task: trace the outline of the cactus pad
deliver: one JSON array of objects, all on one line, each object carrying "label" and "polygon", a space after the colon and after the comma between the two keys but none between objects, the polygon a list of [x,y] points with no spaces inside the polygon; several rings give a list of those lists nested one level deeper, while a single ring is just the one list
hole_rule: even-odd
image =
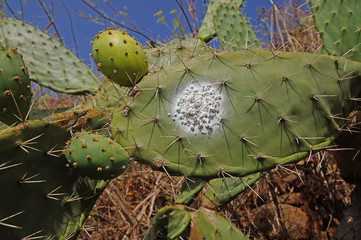
[{"label": "cactus pad", "polygon": [[217,33],[218,39],[223,48],[228,50],[229,49],[237,50],[244,49],[262,49],[262,47],[250,25],[248,24],[247,20],[241,13],[238,6],[236,5],[219,4],[214,13],[213,22],[214,20],[214,27]]},{"label": "cactus pad", "polygon": [[227,0],[223,1],[217,0],[211,0],[207,8],[207,11],[205,16],[202,22],[202,24],[198,32],[198,38],[201,39],[206,42],[210,41],[217,33],[214,26],[214,16],[219,5],[223,4],[232,7],[236,7],[238,10],[243,4],[243,0]]},{"label": "cactus pad", "polygon": [[0,45],[13,48],[17,47],[24,57],[24,61],[28,68],[30,77],[36,82],[55,91],[67,93],[77,93],[82,94],[90,92],[95,92],[98,88],[100,81],[84,63],[62,45],[39,29],[18,20],[10,18],[2,18],[0,21]]},{"label": "cactus pad", "polygon": [[354,100],[361,88],[360,81],[361,63],[351,61],[346,59],[305,53],[277,53],[251,50],[239,52],[217,54],[216,58],[209,56],[197,57],[188,62],[166,67],[157,73],[149,75],[138,85],[139,94],[123,108],[115,112],[111,125],[113,136],[135,159],[160,169],[165,169],[172,174],[184,174],[191,177],[213,178],[224,172],[233,175],[243,176],[270,169],[276,165],[296,162],[328,146],[338,134],[345,121],[344,119],[353,107]]},{"label": "cactus pad", "polygon": [[180,209],[176,207],[169,206],[164,208],[163,208],[157,212],[153,219],[151,224],[143,240],[169,240],[182,239],[186,239],[187,230],[186,230],[189,225],[191,219],[191,215],[187,211]]},{"label": "cactus pad", "polygon": [[202,207],[197,211],[192,213],[192,218],[190,235],[190,239],[215,240],[222,240],[226,239],[239,240],[249,240],[239,229],[232,225],[230,221],[226,219],[212,211]]},{"label": "cactus pad", "polygon": [[138,42],[123,31],[117,30],[108,30],[96,35],[93,43],[92,44],[92,56],[99,70],[112,81],[122,86],[132,86],[140,80],[148,71],[148,64],[146,56],[142,48]]},{"label": "cactus pad", "polygon": [[203,188],[206,184],[206,180],[205,182],[204,179],[199,178],[196,178],[192,179],[186,179],[183,183],[179,193],[178,194],[175,203],[178,204],[188,205],[192,203],[192,202]]},{"label": "cactus pad", "polygon": [[[83,111],[53,115],[42,120],[32,120],[4,130],[0,130],[0,149],[1,153],[0,164],[0,192],[1,196],[0,203],[0,231],[2,239],[75,239],[79,231],[100,194],[107,185],[108,181],[98,181],[82,178],[74,171],[66,167],[67,160],[61,153],[66,141],[70,138],[69,126],[77,127],[73,122],[84,123],[89,122],[84,118],[91,115],[95,118],[102,114],[93,110]],[[88,126],[82,125],[83,129]]]},{"label": "cactus pad", "polygon": [[350,57],[350,59],[357,61],[361,61],[361,11],[360,13],[361,6],[361,2],[357,0],[310,0],[311,7],[316,27],[319,31],[323,42],[323,46],[327,53],[332,55],[345,56]]},{"label": "cactus pad", "polygon": [[208,184],[204,191],[202,201],[202,205],[209,209],[216,209],[220,206],[223,206],[227,204],[245,190],[249,188],[254,184],[262,177],[262,173],[257,173],[241,178],[235,178],[227,177],[211,179]]},{"label": "cactus pad", "polygon": [[31,97],[31,89],[30,82],[28,74],[27,69],[22,59],[22,56],[15,49],[5,50],[4,48],[0,48],[0,121],[4,122],[5,124],[10,125],[17,122],[24,121],[30,107]]},{"label": "cactus pad", "polygon": [[76,133],[66,148],[65,153],[70,165],[76,169],[82,177],[89,177],[92,179],[111,179],[118,176],[126,169],[129,158],[126,152],[121,147],[121,146],[112,140],[106,137],[101,135],[83,131]]}]

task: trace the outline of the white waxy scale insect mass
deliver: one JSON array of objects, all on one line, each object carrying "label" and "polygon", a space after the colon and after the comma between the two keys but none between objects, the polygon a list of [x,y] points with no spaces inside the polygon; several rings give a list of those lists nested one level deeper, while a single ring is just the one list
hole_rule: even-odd
[{"label": "white waxy scale insect mass", "polygon": [[218,129],[222,118],[221,105],[222,107],[222,94],[213,86],[209,84],[201,85],[198,83],[193,83],[188,86],[185,89],[182,93],[177,96],[175,107],[172,114],[168,114],[169,117],[189,133],[195,135],[210,135]]}]

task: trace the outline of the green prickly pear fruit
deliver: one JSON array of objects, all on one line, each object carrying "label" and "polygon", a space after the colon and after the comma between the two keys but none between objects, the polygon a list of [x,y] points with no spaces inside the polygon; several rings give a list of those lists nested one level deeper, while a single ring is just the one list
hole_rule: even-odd
[{"label": "green prickly pear fruit", "polygon": [[29,111],[31,99],[31,87],[27,69],[22,58],[22,54],[18,53],[16,49],[7,49],[0,47],[0,121],[4,122],[5,124],[9,125],[13,124],[17,122],[24,121],[27,113]]},{"label": "green prickly pear fruit", "polygon": [[96,35],[92,45],[92,56],[99,70],[108,78],[112,81],[122,86],[130,87],[137,83],[148,71],[148,60],[142,48],[138,42],[123,31],[117,30],[108,30]]},{"label": "green prickly pear fruit", "polygon": [[126,168],[129,158],[127,154],[118,143],[106,137],[101,135],[83,131],[76,133],[74,137],[69,141],[65,150],[65,155],[69,163],[68,165],[79,171],[79,174],[84,177],[88,177],[92,179],[111,179],[121,174]]}]

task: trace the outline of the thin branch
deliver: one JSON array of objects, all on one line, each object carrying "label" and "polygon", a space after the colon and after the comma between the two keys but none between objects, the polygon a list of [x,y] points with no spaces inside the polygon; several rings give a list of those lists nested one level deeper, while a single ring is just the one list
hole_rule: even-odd
[{"label": "thin branch", "polygon": [[65,4],[63,0],[61,0],[61,2],[64,8],[67,12],[69,17],[70,25],[70,27],[72,35],[73,40],[75,47],[76,53],[76,55],[79,59],[79,52],[78,47],[75,36],[74,31],[72,19],[71,14],[69,10]]},{"label": "thin branch", "polygon": [[116,24],[125,29],[133,32],[138,34],[142,36],[148,40],[152,42],[156,42],[154,40],[142,33],[136,30],[126,26],[112,19],[111,19],[100,12],[97,8],[93,6],[86,0],[81,0],[81,1],[98,14],[99,14],[99,16],[106,20],[107,20],[115,24]]},{"label": "thin branch", "polygon": [[194,37],[194,32],[192,27],[187,16],[183,7],[181,3],[177,0],[175,0],[181,10],[184,15],[187,22],[188,26],[189,27],[192,34]]},{"label": "thin branch", "polygon": [[47,16],[50,21],[51,25],[53,25],[55,32],[61,44],[64,45],[63,41],[55,24],[55,23],[54,19],[50,16],[47,10],[42,1],[43,0],[38,0],[38,1],[42,8],[44,12]]}]

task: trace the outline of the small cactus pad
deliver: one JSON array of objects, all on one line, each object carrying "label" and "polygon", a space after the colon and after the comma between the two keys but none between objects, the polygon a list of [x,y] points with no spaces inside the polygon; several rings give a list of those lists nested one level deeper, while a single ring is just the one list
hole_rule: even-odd
[{"label": "small cactus pad", "polygon": [[226,219],[221,216],[216,214],[214,211],[201,207],[200,209],[196,211],[191,213],[192,217],[190,235],[190,239],[215,240],[223,240],[227,239],[238,240],[248,240],[249,238],[244,235],[241,230],[240,230],[233,225],[230,220]]},{"label": "small cactus pad", "polygon": [[89,177],[92,179],[111,179],[118,176],[120,174],[126,169],[129,158],[126,152],[121,147],[121,146],[114,141],[106,137],[101,135],[83,131],[76,133],[66,148],[65,153],[71,167],[76,168],[82,177]]},{"label": "small cactus pad", "polygon": [[206,184],[206,180],[205,182],[204,179],[200,178],[195,178],[191,179],[186,179],[183,183],[179,193],[178,192],[177,198],[175,203],[178,204],[190,205],[192,202],[203,188]]},{"label": "small cactus pad", "polygon": [[24,63],[21,55],[15,49],[11,49],[7,50],[3,48],[0,48],[0,121],[4,122],[5,124],[10,125],[17,122],[24,121],[30,107],[31,97],[31,89],[30,82],[28,74],[27,69]]},{"label": "small cactus pad", "polygon": [[319,31],[323,42],[323,46],[327,53],[331,55],[344,56],[348,57],[352,60],[361,61],[361,10],[361,0],[310,0],[311,8],[315,22],[315,26]]},{"label": "small cactus pad", "polygon": [[154,217],[146,234],[143,240],[169,240],[188,239],[186,230],[190,223],[191,217],[190,213],[186,211],[176,207],[168,206],[160,209]]},{"label": "small cactus pad", "polygon": [[111,125],[114,138],[137,160],[173,174],[183,174],[190,177],[213,178],[227,173],[233,176],[245,176],[256,172],[268,170],[279,164],[293,163],[329,146],[345,122],[345,118],[356,104],[361,88],[360,79],[361,63],[352,61],[345,58],[305,53],[270,52],[261,50],[246,50],[240,52],[222,53],[197,57],[188,62],[164,67],[162,71],[149,75],[138,85],[139,94],[122,109],[115,111]]},{"label": "small cactus pad", "polygon": [[213,19],[216,12],[216,9],[222,4],[232,7],[236,7],[238,10],[243,4],[243,0],[211,0],[209,4],[208,5],[206,14],[202,22],[202,24],[198,32],[198,38],[201,39],[206,42],[209,42],[217,33],[214,26],[214,19]]},{"label": "small cactus pad", "polygon": [[140,44],[133,38],[123,31],[117,30],[107,30],[95,36],[95,38],[92,44],[92,55],[95,63],[101,72],[112,81],[122,86],[130,87],[137,83],[148,71],[148,63],[147,58]]},{"label": "small cactus pad", "polygon": [[24,63],[28,66],[30,78],[41,85],[49,88],[55,91],[74,94],[83,94],[96,91],[100,83],[99,80],[86,65],[71,52],[53,38],[43,32],[39,29],[23,22],[12,18],[0,18],[0,45],[13,48],[17,47],[24,57]]},{"label": "small cactus pad", "polygon": [[216,34],[216,32],[213,23],[213,15],[217,5],[217,1],[213,0],[211,0],[209,4],[208,5],[206,14],[202,22],[202,24],[198,32],[198,38],[206,42],[208,42],[213,39],[213,38]]},{"label": "small cactus pad", "polygon": [[262,47],[250,25],[248,24],[247,19],[240,13],[238,5],[222,4],[219,4],[214,13],[213,22],[214,20],[214,27],[217,33],[218,39],[223,48],[227,50],[230,49],[234,50],[247,49],[262,49]]},{"label": "small cactus pad", "polygon": [[203,195],[202,202],[202,206],[203,206],[209,209],[215,209],[219,207],[219,206],[223,206],[227,204],[245,190],[249,188],[254,184],[262,177],[262,173],[257,173],[241,178],[237,178],[227,177],[211,179],[205,189]]}]

